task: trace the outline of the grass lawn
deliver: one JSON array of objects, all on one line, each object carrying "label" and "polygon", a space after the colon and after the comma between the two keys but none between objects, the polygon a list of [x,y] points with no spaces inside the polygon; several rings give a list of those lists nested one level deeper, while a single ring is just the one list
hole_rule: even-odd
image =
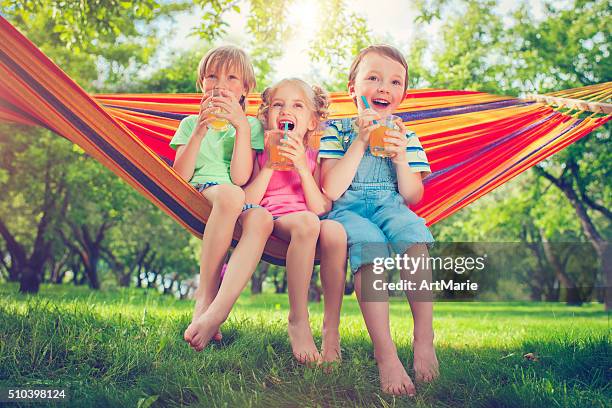
[{"label": "grass lawn", "polygon": [[[135,289],[101,292],[92,292],[85,288],[43,286],[39,295],[31,297],[16,294],[17,286],[3,283],[0,289],[0,386],[49,388],[60,387],[69,390],[71,406],[96,407],[134,407],[155,400],[152,406],[183,406],[224,407],[263,406],[267,407],[322,406],[512,407],[516,406],[553,407],[609,407],[612,399],[612,361],[610,351],[610,320],[599,303],[570,308],[560,304],[532,303],[436,303],[434,322],[438,357],[441,365],[441,378],[432,385],[417,387],[417,398],[394,398],[380,393],[370,342],[355,297],[345,297],[341,325],[343,365],[331,374],[297,365],[293,360],[286,333],[287,296],[269,294],[253,296],[245,292],[222,330],[225,339],[197,354],[182,341],[182,333],[189,323],[193,302],[177,300],[148,291]],[[395,298],[391,306],[393,334],[402,360],[411,364],[410,342],[412,322],[407,302]],[[311,320],[316,339],[320,343],[322,304],[311,304]],[[524,358],[525,353],[535,353],[537,361]]]}]

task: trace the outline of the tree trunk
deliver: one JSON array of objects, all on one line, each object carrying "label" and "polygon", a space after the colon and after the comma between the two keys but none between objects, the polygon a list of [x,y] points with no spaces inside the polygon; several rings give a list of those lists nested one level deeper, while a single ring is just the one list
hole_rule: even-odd
[{"label": "tree trunk", "polygon": [[142,273],[142,269],[140,265],[137,271],[137,286],[138,288],[142,288],[142,279],[141,275]]},{"label": "tree trunk", "polygon": [[11,282],[15,282],[19,281],[20,276],[18,268],[16,266],[12,260],[11,263],[9,270],[8,281]]},{"label": "tree trunk", "polygon": [[70,256],[70,251],[64,251],[59,260],[53,258],[50,268],[51,269],[50,282],[54,284],[61,284],[65,273],[65,267],[68,260]]},{"label": "tree trunk", "polygon": [[28,265],[22,270],[20,282],[19,292],[23,293],[34,294],[38,293],[40,285],[40,271],[34,269],[31,265]]},{"label": "tree trunk", "polygon": [[4,222],[0,219],[0,234],[6,243],[6,249],[9,253],[11,258],[11,269],[15,268],[13,272],[8,278],[16,278],[16,274],[19,274],[20,286],[20,292],[27,293],[37,293],[40,285],[45,263],[49,257],[50,243],[46,236],[52,221],[57,214],[64,214],[67,204],[67,197],[65,193],[65,185],[63,176],[54,185],[51,180],[51,170],[53,163],[47,162],[44,177],[44,191],[43,202],[37,212],[42,215],[36,227],[36,235],[32,246],[33,250],[29,258],[26,254],[25,248],[18,242],[8,229]]},{"label": "tree trunk", "polygon": [[72,267],[73,273],[73,279],[72,279],[74,286],[80,285],[79,284],[79,279],[80,269],[77,265],[73,265],[73,269]]},{"label": "tree trunk", "polygon": [[120,275],[118,283],[120,287],[126,287],[126,288],[130,286],[131,278],[131,274],[128,272],[124,273],[123,273]]},{"label": "tree trunk", "polygon": [[7,278],[9,282],[15,282],[19,280],[19,274],[17,269],[12,259],[10,254],[0,254],[3,257],[0,259],[0,263],[7,274]]},{"label": "tree trunk", "polygon": [[84,225],[78,226],[70,222],[73,240],[68,239],[62,230],[58,231],[65,245],[69,247],[73,252],[79,256],[84,269],[84,273],[87,278],[90,288],[96,290],[100,289],[100,283],[98,275],[98,264],[101,258],[102,246],[105,236],[106,231],[113,225],[109,222],[103,222],[97,229],[95,236],[91,234],[88,226]]},{"label": "tree trunk", "polygon": [[87,278],[89,286],[91,289],[98,290],[100,289],[100,285],[98,276],[97,263],[98,265],[97,259],[91,260],[91,264],[86,266],[85,269],[85,273],[87,274]]},{"label": "tree trunk", "polygon": [[[287,292],[287,277],[286,268],[284,267],[277,267],[275,272],[274,279],[275,289],[275,293],[279,294],[283,294]],[[282,278],[278,276],[282,274]]]},{"label": "tree trunk", "polygon": [[[129,287],[131,282],[131,278],[135,271],[139,275],[145,258],[150,250],[150,244],[147,242],[142,250],[139,251],[131,265],[132,266],[126,266],[116,261],[110,252],[111,251],[107,251],[109,255],[113,260],[114,264],[116,264],[116,269],[122,269],[124,272],[120,274],[119,281],[119,285],[122,287]],[[137,276],[138,282],[140,282],[140,278],[141,277]]]},{"label": "tree trunk", "polygon": [[[25,250],[21,244],[17,242],[15,238],[8,229],[8,228],[0,218],[0,234],[6,242],[6,247],[10,255],[11,261],[11,265],[9,271],[9,281],[15,281],[20,280],[22,274],[26,273],[28,275],[20,285],[24,287],[31,288],[35,286],[37,291],[38,284],[34,285],[33,286],[32,271],[25,271],[27,262]],[[36,281],[38,281],[38,277],[36,277]]]},{"label": "tree trunk", "polygon": [[546,301],[558,301],[558,291],[554,289],[555,277],[548,262],[542,246],[542,235],[530,219],[527,224],[522,226],[521,235],[521,239],[527,246],[537,261],[537,265],[535,270],[528,274],[526,281],[530,289],[530,298],[534,301],[542,301],[544,297]]},{"label": "tree trunk", "polygon": [[[25,267],[21,272],[20,289],[19,289],[21,293],[37,293],[41,284],[45,263],[49,256],[50,244],[43,242],[39,242],[38,238],[35,244],[33,253],[28,260]],[[39,239],[42,241],[43,237]]]},{"label": "tree trunk", "polygon": [[603,255],[601,259],[602,270],[604,281],[604,302],[606,311],[612,311],[612,247],[609,242],[604,242],[602,250]]},{"label": "tree trunk", "polygon": [[321,301],[321,295],[322,291],[320,287],[318,285],[318,275],[314,269],[313,267],[313,273],[312,273],[309,285],[308,296],[308,301],[313,302],[317,302],[317,303]]},{"label": "tree trunk", "polygon": [[552,266],[556,276],[561,285],[566,288],[566,303],[569,305],[579,306],[583,303],[581,299],[579,290],[571,277],[565,273],[565,269],[552,249],[550,243],[544,240],[543,244],[544,252],[548,261]]},{"label": "tree trunk", "polygon": [[[535,166],[536,172],[550,181],[563,192],[574,208],[579,219],[584,233],[592,244],[601,260],[605,291],[605,308],[607,311],[612,310],[612,267],[610,257],[610,250],[609,246],[599,233],[588,213],[584,201],[578,195],[573,186],[573,182],[564,177],[565,172],[557,179],[539,166]],[[579,183],[583,182],[577,177],[576,164],[573,160],[567,162],[567,168],[570,169],[574,180]],[[582,198],[587,195],[582,191]]]},{"label": "tree trunk", "polygon": [[53,283],[59,284],[62,284],[66,274],[66,269],[64,268],[58,273],[57,277],[57,281]]},{"label": "tree trunk", "polygon": [[251,294],[258,294],[262,293],[263,283],[267,275],[270,265],[269,263],[264,262],[260,262],[260,263],[254,274],[252,275],[251,280]]}]

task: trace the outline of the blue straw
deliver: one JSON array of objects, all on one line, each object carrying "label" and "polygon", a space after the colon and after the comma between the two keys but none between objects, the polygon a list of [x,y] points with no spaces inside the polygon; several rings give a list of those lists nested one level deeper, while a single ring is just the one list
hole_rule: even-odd
[{"label": "blue straw", "polygon": [[[370,106],[368,102],[367,101],[366,97],[362,95],[361,98],[363,102],[364,106],[366,109],[370,109]],[[376,124],[379,122],[375,120],[374,119],[373,123]]]},{"label": "blue straw", "polygon": [[284,125],[284,134],[283,139],[286,140],[288,139],[288,122],[285,122]]}]

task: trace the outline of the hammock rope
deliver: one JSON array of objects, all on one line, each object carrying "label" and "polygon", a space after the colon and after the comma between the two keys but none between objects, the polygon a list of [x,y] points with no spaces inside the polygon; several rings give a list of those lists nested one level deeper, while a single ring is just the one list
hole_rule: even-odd
[{"label": "hammock rope", "polygon": [[[33,126],[43,126],[79,145],[84,151],[115,173],[196,236],[201,237],[210,209],[205,200],[171,168],[175,153],[168,145],[181,119],[190,114],[198,114],[200,94],[123,94],[89,95],[5,19],[0,16],[0,121]],[[581,118],[582,108],[572,115],[573,108],[551,103],[488,94],[482,92],[433,89],[411,89],[397,112],[409,128],[416,132],[428,156],[433,173],[425,181],[425,193],[421,202],[411,208],[431,225],[453,214],[517,175],[580,139],[610,119],[610,113],[595,113]],[[607,101],[612,93],[612,82],[546,94],[550,97],[578,99],[583,103]],[[331,120],[356,116],[356,109],[350,97],[342,92],[331,94]],[[266,246],[263,260],[283,265],[288,244],[273,237]],[[259,95],[252,94],[247,98],[247,114],[254,115],[260,102]],[[241,232],[238,225],[234,235],[234,245]]]}]

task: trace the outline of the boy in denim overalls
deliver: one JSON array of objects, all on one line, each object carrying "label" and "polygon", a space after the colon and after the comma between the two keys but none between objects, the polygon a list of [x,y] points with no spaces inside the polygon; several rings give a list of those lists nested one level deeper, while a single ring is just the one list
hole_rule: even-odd
[{"label": "boy in denim overalls", "polygon": [[[366,325],[374,346],[382,391],[396,395],[415,395],[415,387],[400,360],[390,334],[388,300],[374,301],[366,295],[365,276],[371,276],[375,259],[390,256],[391,251],[413,257],[424,257],[428,255],[427,248],[434,240],[423,219],[410,210],[406,205],[418,202],[424,193],[422,179],[431,172],[424,150],[414,132],[408,131],[400,121],[396,123],[398,130],[386,130],[385,149],[391,156],[384,158],[373,156],[368,148],[370,133],[381,125],[377,124],[394,112],[404,98],[408,79],[407,63],[399,51],[389,45],[376,45],[363,49],[353,62],[349,75],[348,90],[359,111],[359,116],[355,122],[347,119],[331,123],[321,140],[319,155],[321,162],[321,183],[323,190],[334,203],[328,218],[340,222],[347,231],[351,269],[355,275],[355,288]],[[423,382],[433,381],[438,375],[438,364],[433,343],[434,334],[432,325],[433,307],[430,296],[418,298],[419,291],[406,291],[414,320],[414,367],[416,379]],[[409,278],[431,279],[431,270],[423,267]]]}]

